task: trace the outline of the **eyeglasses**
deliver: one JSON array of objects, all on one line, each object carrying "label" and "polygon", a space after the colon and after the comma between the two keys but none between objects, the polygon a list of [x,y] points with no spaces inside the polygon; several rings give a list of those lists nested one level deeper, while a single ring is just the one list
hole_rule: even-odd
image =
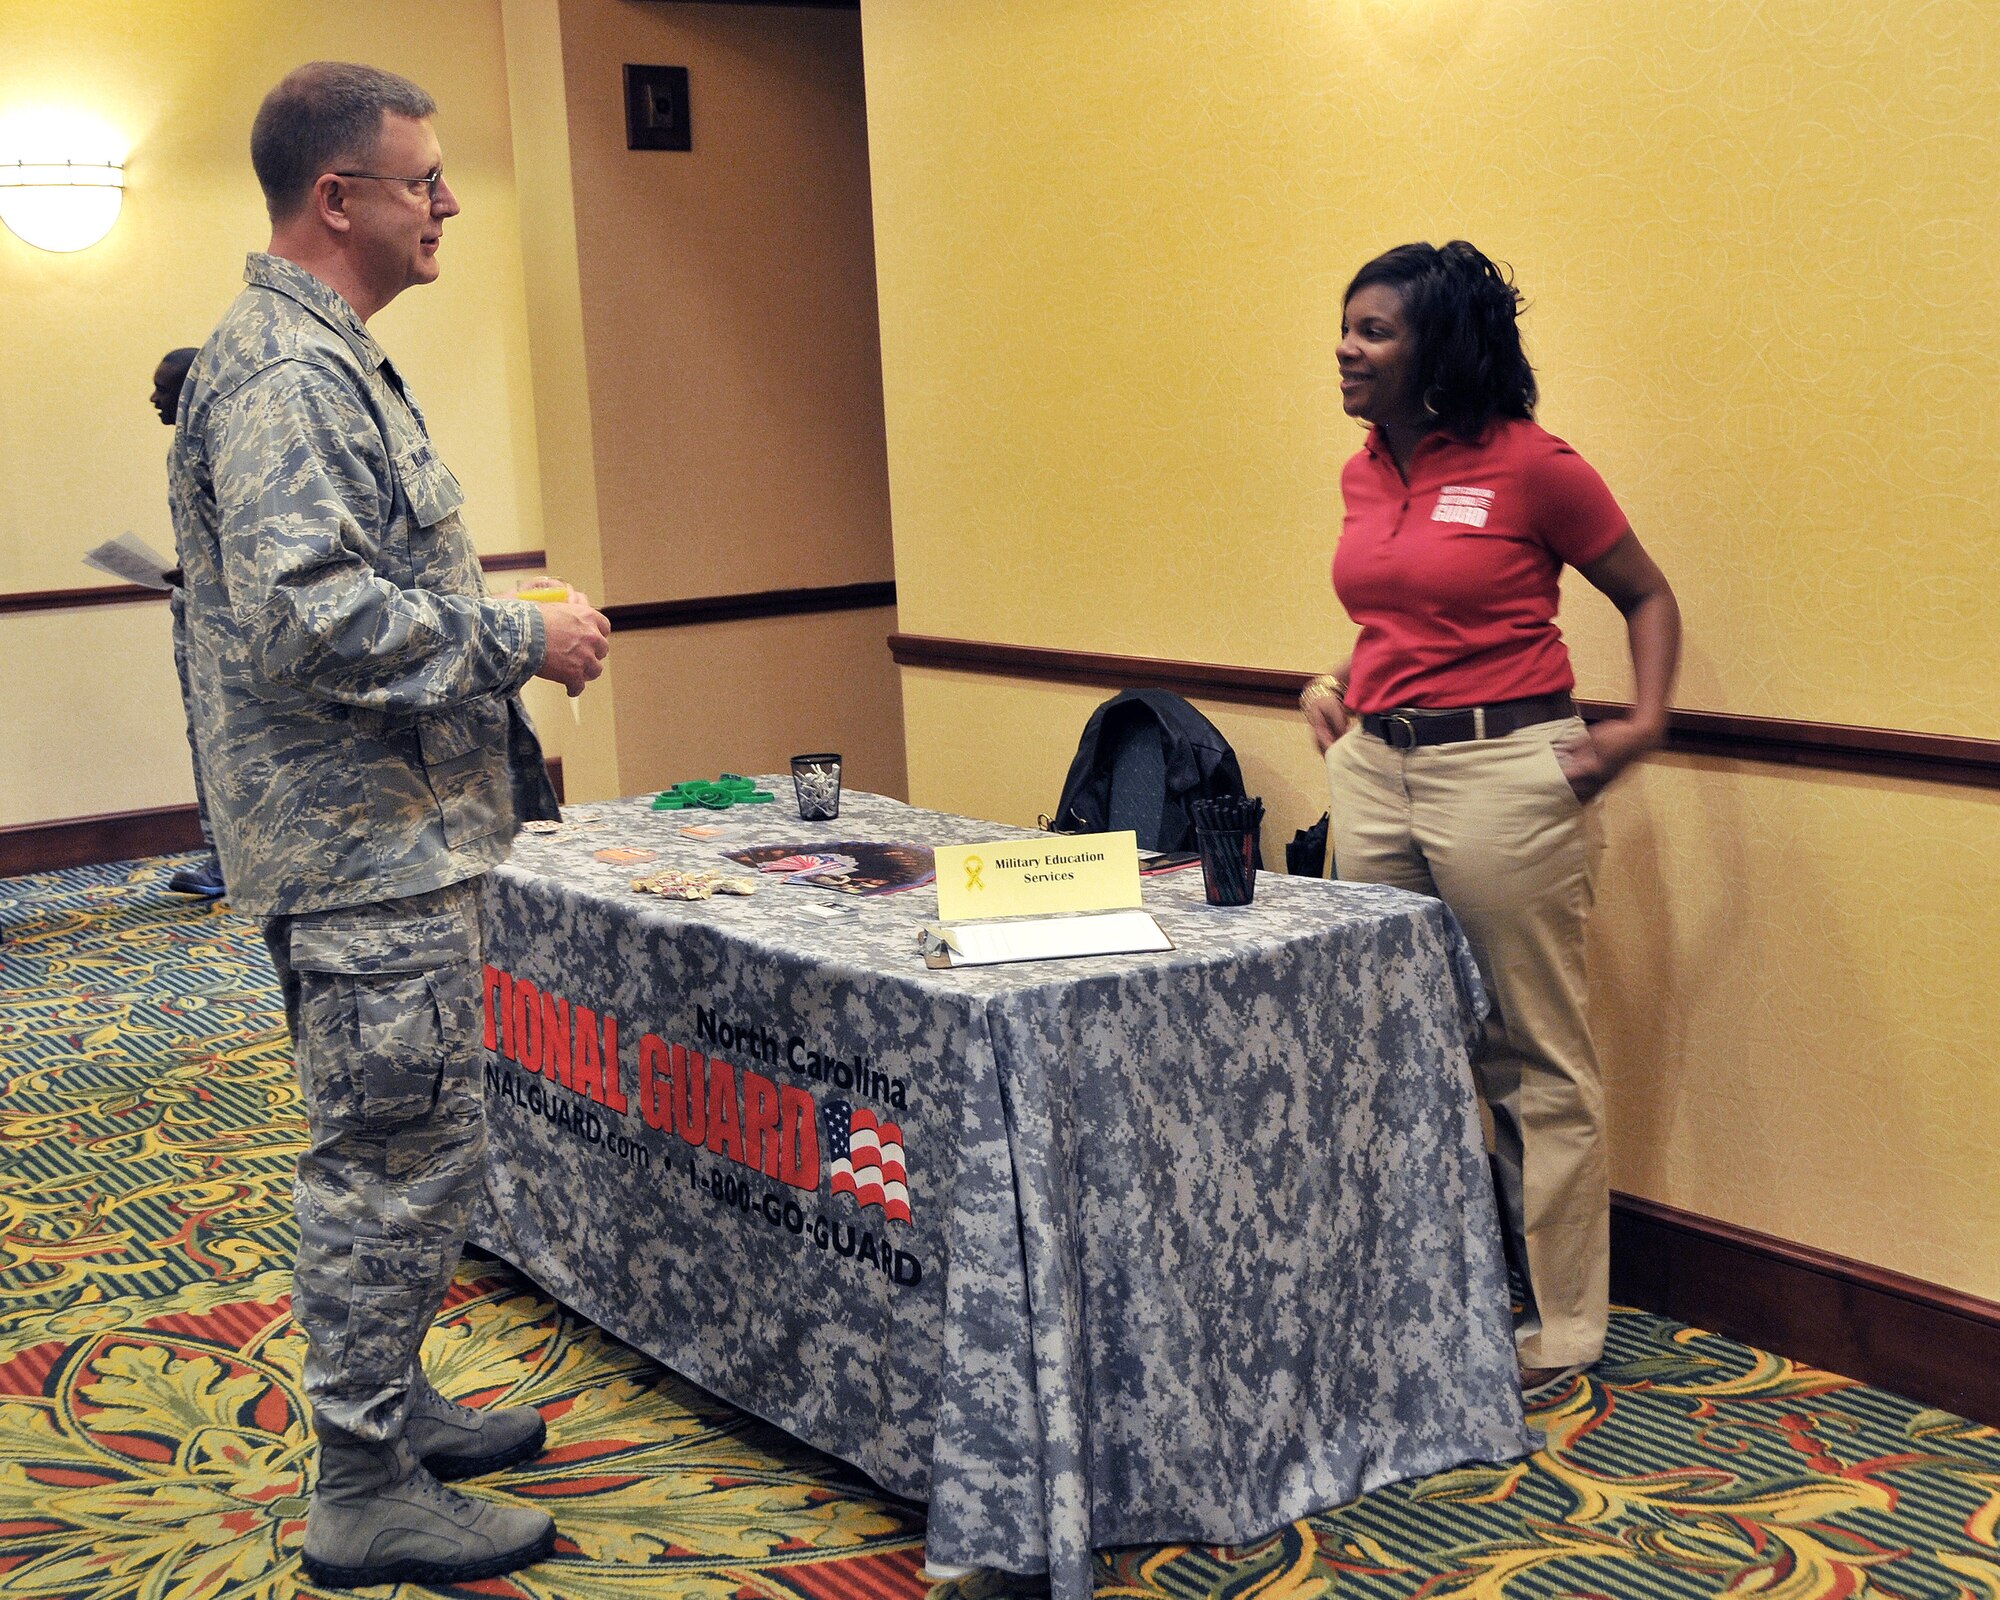
[{"label": "eyeglasses", "polygon": [[353,171],[336,171],[332,175],[344,178],[358,178],[401,183],[409,187],[414,196],[417,186],[424,186],[430,201],[435,202],[439,185],[444,181],[441,166],[432,168],[426,175],[408,177]]}]

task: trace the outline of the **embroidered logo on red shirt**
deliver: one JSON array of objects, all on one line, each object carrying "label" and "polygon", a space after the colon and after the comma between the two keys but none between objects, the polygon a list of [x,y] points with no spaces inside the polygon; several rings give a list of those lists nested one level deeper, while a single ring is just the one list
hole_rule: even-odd
[{"label": "embroidered logo on red shirt", "polygon": [[1440,491],[1431,516],[1432,521],[1482,527],[1486,525],[1495,494],[1492,490],[1459,486],[1444,486]]}]

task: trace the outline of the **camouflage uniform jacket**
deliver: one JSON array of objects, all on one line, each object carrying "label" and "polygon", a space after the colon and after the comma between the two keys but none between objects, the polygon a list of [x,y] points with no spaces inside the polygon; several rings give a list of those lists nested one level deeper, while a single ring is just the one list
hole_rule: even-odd
[{"label": "camouflage uniform jacket", "polygon": [[462,489],[431,447],[422,415],[376,341],[332,286],[280,257],[251,254],[244,289],[190,370],[169,466],[171,507],[185,583],[192,700],[217,845],[236,910],[267,917],[417,895],[477,876],[505,857],[520,820],[555,814],[539,746],[515,693],[544,660],[545,623],[532,603],[487,598],[478,558],[460,517]]}]

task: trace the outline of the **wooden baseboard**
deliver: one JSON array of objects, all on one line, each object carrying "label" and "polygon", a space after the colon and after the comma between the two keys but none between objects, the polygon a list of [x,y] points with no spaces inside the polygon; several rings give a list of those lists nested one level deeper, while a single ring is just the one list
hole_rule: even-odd
[{"label": "wooden baseboard", "polygon": [[202,842],[195,805],[174,806],[77,817],[0,828],[0,877],[166,854],[200,848]]},{"label": "wooden baseboard", "polygon": [[2000,1426],[2000,1304],[1854,1260],[1622,1193],[1612,1205],[1612,1294],[1615,1301],[1674,1318],[1992,1425]]},{"label": "wooden baseboard", "polygon": [[[113,861],[137,859],[201,848],[202,843],[196,806],[187,804],[0,827],[0,878]],[[565,795],[560,757],[548,761],[549,776],[559,799]]]}]

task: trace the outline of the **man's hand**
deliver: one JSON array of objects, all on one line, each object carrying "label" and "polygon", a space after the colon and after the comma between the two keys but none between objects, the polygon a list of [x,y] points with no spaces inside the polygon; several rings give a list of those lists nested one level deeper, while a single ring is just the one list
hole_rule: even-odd
[{"label": "man's hand", "polygon": [[1554,745],[1554,751],[1565,778],[1580,801],[1587,802],[1597,795],[1633,761],[1659,745],[1662,735],[1633,718],[1595,723],[1586,728],[1582,736]]},{"label": "man's hand", "polygon": [[586,594],[573,589],[569,600],[561,602],[535,602],[543,614],[546,627],[546,652],[536,676],[563,684],[572,698],[581,695],[587,683],[601,676],[609,649],[610,625],[608,618],[589,604]]}]

